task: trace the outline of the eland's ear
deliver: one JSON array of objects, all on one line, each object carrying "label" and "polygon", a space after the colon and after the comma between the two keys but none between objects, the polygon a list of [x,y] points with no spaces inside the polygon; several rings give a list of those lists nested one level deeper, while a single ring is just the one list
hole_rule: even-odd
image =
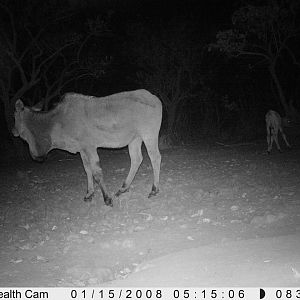
[{"label": "eland's ear", "polygon": [[18,99],[15,104],[15,108],[17,112],[25,110],[24,109],[24,104],[21,99]]},{"label": "eland's ear", "polygon": [[18,130],[14,127],[13,129],[12,127],[12,133],[14,137],[18,137],[19,135],[19,134]]}]

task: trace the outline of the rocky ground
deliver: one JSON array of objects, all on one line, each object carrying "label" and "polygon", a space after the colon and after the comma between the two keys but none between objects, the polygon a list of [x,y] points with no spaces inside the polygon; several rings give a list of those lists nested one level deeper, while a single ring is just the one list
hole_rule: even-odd
[{"label": "rocky ground", "polygon": [[[79,155],[71,155],[54,150],[44,164],[29,162],[1,168],[0,175],[1,186],[0,207],[0,286],[102,286],[127,284],[132,285],[138,280],[137,272],[149,272],[143,284],[150,278],[158,278],[159,282],[169,284],[197,285],[197,279],[200,286],[230,284],[219,276],[230,265],[236,265],[235,274],[246,270],[247,262],[253,266],[248,278],[251,285],[251,276],[259,275],[261,265],[254,266],[259,261],[264,265],[277,258],[285,267],[284,271],[277,273],[283,284],[299,285],[300,263],[298,242],[300,229],[300,151],[296,144],[291,150],[284,149],[282,155],[274,149],[271,155],[267,155],[265,141],[257,141],[252,143],[227,145],[205,142],[162,151],[161,192],[155,197],[147,199],[152,183],[152,169],[146,153],[130,191],[115,199],[113,208],[104,205],[101,194],[97,188],[95,203],[87,204],[83,200],[86,189],[86,178]],[[99,155],[107,185],[111,193],[116,192],[127,175],[130,163],[127,150],[100,150]],[[286,245],[287,249],[274,253],[275,245]],[[208,267],[188,268],[199,261]],[[166,266],[172,266],[172,271],[165,273],[158,270],[166,270]],[[152,265],[161,277],[154,276],[151,270]],[[193,272],[188,276],[185,271]]]}]

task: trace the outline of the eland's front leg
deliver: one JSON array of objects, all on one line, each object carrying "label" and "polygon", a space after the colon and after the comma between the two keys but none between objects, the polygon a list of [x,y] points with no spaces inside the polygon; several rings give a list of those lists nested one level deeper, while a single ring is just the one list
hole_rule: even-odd
[{"label": "eland's front leg", "polygon": [[92,150],[90,149],[81,152],[81,156],[84,163],[84,166],[86,171],[88,182],[88,189],[87,194],[85,197],[85,201],[91,201],[94,194],[94,189],[93,178],[99,186],[101,190],[105,204],[109,206],[112,206],[112,199],[109,195],[105,184],[103,179],[103,175],[102,170],[100,166],[98,154],[96,149]]},{"label": "eland's front leg", "polygon": [[93,176],[91,167],[87,153],[85,151],[81,151],[80,153],[84,168],[85,171],[87,176],[87,192],[84,198],[84,201],[89,202],[91,202],[94,196],[94,189]]}]

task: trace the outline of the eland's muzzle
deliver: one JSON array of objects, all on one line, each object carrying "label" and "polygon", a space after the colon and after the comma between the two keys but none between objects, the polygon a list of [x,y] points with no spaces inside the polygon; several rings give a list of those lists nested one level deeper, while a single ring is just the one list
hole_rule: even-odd
[{"label": "eland's muzzle", "polygon": [[30,153],[33,160],[40,162],[42,162],[46,160],[46,155],[40,156],[36,156],[31,153]]}]

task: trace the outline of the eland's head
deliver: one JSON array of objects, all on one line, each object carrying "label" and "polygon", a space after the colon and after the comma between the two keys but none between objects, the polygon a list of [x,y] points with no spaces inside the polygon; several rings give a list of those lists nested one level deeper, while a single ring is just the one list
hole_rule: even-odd
[{"label": "eland's head", "polygon": [[45,147],[40,147],[39,139],[37,138],[36,134],[37,133],[30,129],[30,120],[28,116],[34,113],[30,108],[26,107],[21,99],[18,99],[15,104],[15,109],[14,116],[15,122],[14,126],[12,130],[12,134],[16,137],[20,137],[28,143],[31,156],[34,160],[43,161],[45,158],[49,149],[45,149]]}]

